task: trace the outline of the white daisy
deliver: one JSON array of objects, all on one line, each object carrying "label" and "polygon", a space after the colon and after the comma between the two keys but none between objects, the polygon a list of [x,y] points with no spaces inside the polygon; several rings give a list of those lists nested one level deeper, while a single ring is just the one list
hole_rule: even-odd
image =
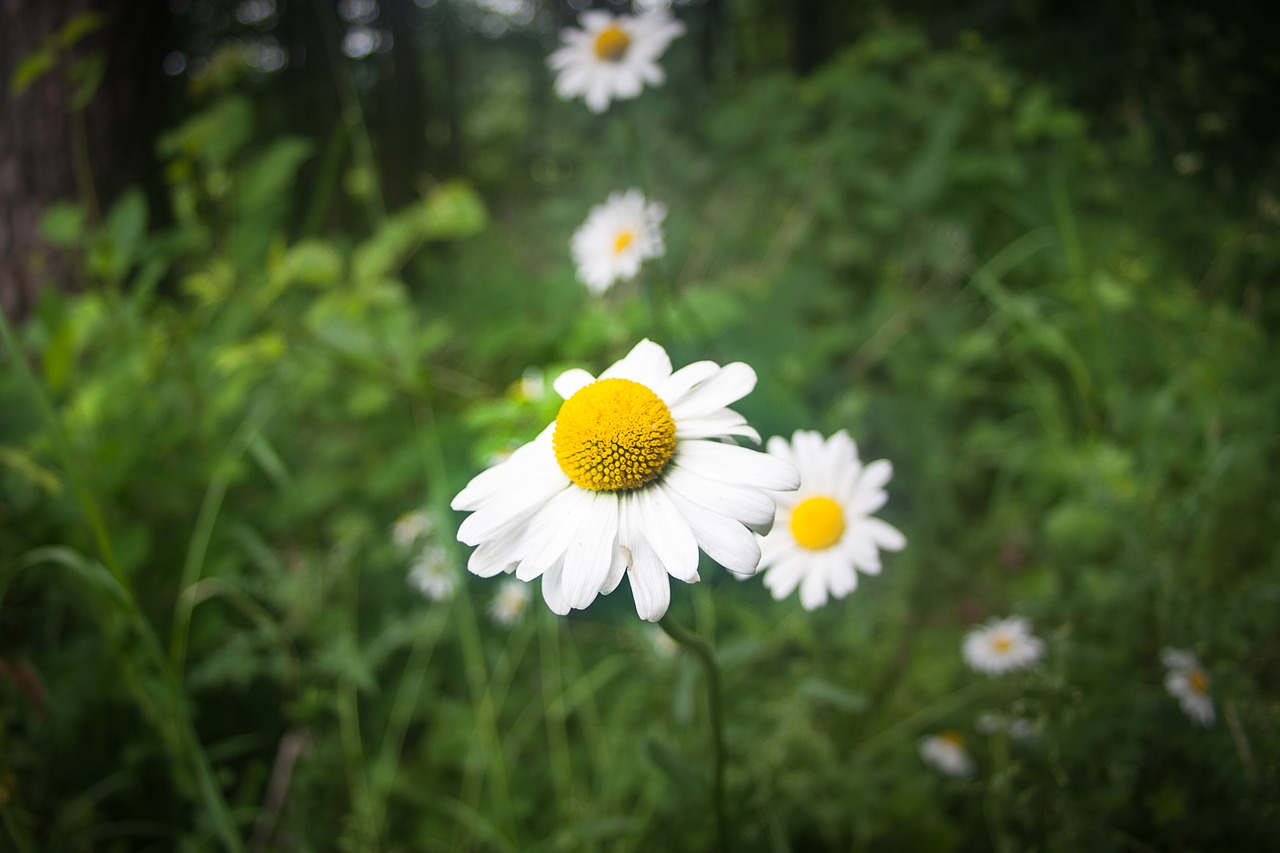
[{"label": "white daisy", "polygon": [[414,510],[403,513],[393,524],[391,530],[391,538],[397,548],[407,552],[420,540],[429,536],[433,528],[433,522],[430,516],[422,510]]},{"label": "white daisy", "polygon": [[699,547],[731,572],[754,573],[761,551],[750,529],[767,530],[774,517],[774,501],[765,490],[788,490],[799,484],[794,466],[766,454],[719,440],[739,436],[759,441],[758,434],[729,405],[753,389],[757,376],[747,364],[700,361],[675,371],[663,347],[645,339],[597,378],[578,368],[557,377],[552,387],[565,400],[554,422],[502,463],[477,475],[453,500],[453,509],[473,512],[460,526],[458,539],[476,547],[467,566],[484,578],[511,569],[522,582],[541,577],[543,597],[557,615],[588,607],[597,595],[610,593],[627,575],[640,617],[653,622],[665,615],[670,599],[669,575],[689,584],[698,580]]},{"label": "white daisy", "polygon": [[452,598],[456,590],[458,579],[457,573],[449,562],[446,550],[437,545],[425,548],[413,564],[408,577],[408,582],[427,599],[433,601],[443,601]]},{"label": "white daisy", "polygon": [[571,252],[577,268],[577,274],[591,292],[598,294],[604,292],[617,280],[628,281],[636,277],[644,260],[660,257],[666,252],[660,225],[668,212],[661,203],[646,200],[640,190],[632,188],[624,193],[611,193],[605,203],[593,207],[584,223],[576,230],[571,239]]},{"label": "white daisy", "polygon": [[963,641],[962,652],[965,662],[973,669],[991,674],[1000,674],[1010,670],[1027,668],[1040,659],[1044,651],[1044,642],[1031,634],[1030,622],[1024,618],[1015,616],[1002,619],[994,617],[984,625],[975,627],[967,633]]},{"label": "white daisy", "polygon": [[1036,726],[1031,720],[992,712],[984,712],[976,718],[975,727],[978,732],[985,735],[992,736],[1002,732],[1007,733],[1012,740],[1025,741],[1036,736]]},{"label": "white daisy", "polygon": [[685,32],[685,26],[664,10],[657,10],[637,16],[619,15],[597,10],[584,12],[580,17],[581,29],[567,28],[560,33],[562,45],[548,57],[548,66],[557,73],[555,89],[560,98],[566,100],[581,96],[592,113],[603,113],[612,101],[635,98],[640,94],[645,83],[656,86],[664,82],[665,74],[657,62],[672,41]]},{"label": "white daisy", "polygon": [[493,622],[503,627],[511,627],[520,620],[526,610],[531,597],[528,585],[514,579],[509,579],[500,586],[498,591],[490,601],[487,609],[490,617]]},{"label": "white daisy", "polygon": [[954,730],[947,730],[935,735],[926,736],[920,739],[918,746],[920,756],[928,764],[948,776],[955,778],[963,778],[973,775],[975,766],[966,748],[963,736]]},{"label": "white daisy", "polygon": [[799,586],[801,606],[810,611],[826,603],[829,595],[841,599],[857,587],[857,569],[874,576],[882,570],[878,549],[897,551],[907,544],[904,535],[894,527],[870,515],[888,500],[883,487],[892,475],[892,464],[883,459],[862,466],[854,441],[843,430],[824,440],[819,432],[796,430],[790,443],[780,437],[772,437],[767,444],[769,454],[795,464],[802,482],[797,492],[777,495],[778,512],[774,529],[761,541],[761,568],[765,570],[764,582],[776,600],[784,599]]},{"label": "white daisy", "polygon": [[1164,681],[1167,691],[1178,700],[1184,712],[1195,721],[1206,727],[1215,722],[1215,709],[1209,691],[1210,680],[1207,672],[1201,665],[1197,657],[1190,652],[1172,648],[1164,648],[1161,653],[1161,660],[1168,670]]}]

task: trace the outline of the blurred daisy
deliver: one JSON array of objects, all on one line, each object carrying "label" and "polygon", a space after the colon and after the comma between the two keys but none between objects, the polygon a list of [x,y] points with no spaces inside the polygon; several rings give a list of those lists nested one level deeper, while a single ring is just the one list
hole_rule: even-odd
[{"label": "blurred daisy", "polygon": [[963,778],[973,775],[975,766],[966,748],[964,738],[958,731],[947,730],[934,735],[925,736],[919,740],[918,747],[920,756],[928,764],[948,776],[955,778]]},{"label": "blurred daisy", "polygon": [[965,662],[973,669],[991,674],[1000,674],[1010,670],[1027,668],[1040,659],[1044,651],[1043,641],[1031,634],[1029,621],[1024,618],[1015,616],[1002,619],[994,618],[968,632],[964,638],[962,652]]},{"label": "blurred daisy", "polygon": [[492,621],[503,627],[510,627],[519,621],[527,609],[531,596],[527,584],[514,579],[509,579],[500,586],[498,591],[490,601],[487,610]]},{"label": "blurred daisy", "polygon": [[750,392],[757,378],[750,366],[700,361],[675,371],[664,348],[646,339],[597,378],[578,368],[557,377],[552,387],[565,400],[554,422],[532,441],[516,450],[509,460],[479,474],[452,500],[453,509],[472,512],[459,528],[458,539],[476,547],[467,565],[472,572],[486,578],[511,569],[522,582],[541,577],[543,597],[557,615],[588,607],[598,595],[610,593],[627,575],[640,618],[655,622],[665,614],[670,599],[669,575],[689,584],[698,581],[699,547],[731,572],[754,573],[761,553],[751,529],[766,530],[773,521],[774,501],[765,490],[788,490],[799,484],[791,464],[751,449],[717,440],[740,436],[759,441],[758,434],[728,405]]},{"label": "blurred daisy", "polygon": [[401,515],[393,524],[391,530],[391,538],[396,547],[403,551],[408,551],[420,540],[430,535],[433,527],[433,523],[429,515],[421,510],[412,510]]},{"label": "blurred daisy", "polygon": [[532,367],[526,369],[519,380],[514,383],[509,390],[510,396],[519,402],[538,402],[546,396],[546,386],[544,374],[540,369]]},{"label": "blurred daisy", "polygon": [[560,98],[566,100],[581,96],[593,113],[603,113],[613,99],[623,100],[637,97],[646,83],[656,86],[664,82],[665,74],[657,62],[672,41],[685,32],[685,26],[664,10],[657,10],[638,16],[618,15],[596,10],[584,12],[580,18],[581,29],[565,28],[560,34],[562,45],[548,57],[548,66],[557,73],[554,89]]},{"label": "blurred daisy", "polygon": [[1025,719],[992,712],[987,712],[978,715],[975,722],[975,728],[979,733],[989,736],[1004,732],[1013,740],[1028,740],[1036,735],[1035,725],[1032,721]]},{"label": "blurred daisy", "polygon": [[778,507],[775,528],[761,540],[761,568],[765,570],[764,582],[776,600],[784,599],[799,587],[801,605],[809,611],[825,604],[829,595],[841,599],[857,587],[857,568],[872,576],[881,572],[879,549],[898,551],[907,544],[904,535],[894,527],[870,514],[883,506],[888,497],[883,487],[892,475],[891,462],[879,460],[863,466],[858,457],[857,446],[843,430],[824,440],[819,432],[796,431],[790,443],[780,437],[771,437],[766,448],[771,455],[795,464],[802,480],[797,492],[776,495]]},{"label": "blurred daisy", "polygon": [[623,193],[612,193],[605,203],[593,207],[585,221],[571,237],[571,251],[579,277],[591,292],[598,294],[607,290],[617,280],[627,281],[636,277],[644,260],[660,257],[665,253],[661,224],[666,215],[666,207],[660,203],[647,201],[639,189],[631,189]]},{"label": "blurred daisy", "polygon": [[1206,727],[1215,722],[1215,708],[1209,693],[1209,675],[1192,652],[1167,647],[1161,651],[1161,660],[1168,670],[1164,681],[1167,691],[1178,700],[1184,712],[1195,721]]},{"label": "blurred daisy", "polygon": [[443,601],[452,598],[456,590],[458,579],[457,572],[449,562],[445,549],[439,546],[431,546],[424,549],[412,566],[408,578],[409,583],[430,601]]}]

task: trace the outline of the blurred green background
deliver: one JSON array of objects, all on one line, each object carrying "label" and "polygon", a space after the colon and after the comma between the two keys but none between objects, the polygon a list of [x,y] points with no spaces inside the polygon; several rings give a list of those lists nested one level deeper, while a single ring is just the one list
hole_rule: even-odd
[{"label": "blurred green background", "polygon": [[[677,365],[704,358],[752,364],[760,385],[736,407],[765,435],[849,429],[865,458],[893,460],[886,517],[910,542],[849,597],[811,613],[706,564],[700,584],[673,588],[672,617],[714,642],[725,685],[732,850],[1260,850],[1280,847],[1280,497],[1280,390],[1275,333],[1280,323],[1280,65],[1275,14],[1265,3],[982,3],[717,0],[674,4],[689,31],[662,58],[668,82],[598,116],[555,97],[544,60],[586,3],[540,0],[173,0],[167,5],[23,0],[0,11],[4,109],[0,130],[0,296],[6,311],[0,392],[0,847],[21,851],[705,850],[712,846],[706,701],[698,663],[636,618],[625,588],[568,619],[553,616],[537,595],[512,627],[489,618],[499,581],[468,576],[448,502],[472,475],[554,419],[557,400],[531,380],[577,365],[597,373],[645,336],[666,345]],[[666,254],[635,281],[593,298],[576,279],[567,241],[593,205],[632,185],[667,205]],[[965,669],[958,648],[970,625],[1009,612],[1029,617],[1049,649],[1038,667],[995,679]],[[1194,649],[1211,673],[1217,724],[1197,727],[1163,688],[1162,647]],[[392,525],[413,510],[433,521],[422,537],[455,591],[432,601],[406,580],[417,553],[396,544]],[[918,737],[958,729],[979,768],[971,779],[947,779],[919,759]],[[1031,720],[1029,741],[977,731],[982,711]]]}]

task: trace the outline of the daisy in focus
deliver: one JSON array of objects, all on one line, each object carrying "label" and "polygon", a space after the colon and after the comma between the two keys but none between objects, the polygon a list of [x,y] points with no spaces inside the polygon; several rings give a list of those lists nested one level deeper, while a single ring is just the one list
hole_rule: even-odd
[{"label": "daisy in focus", "polygon": [[1023,617],[1015,617],[993,618],[984,625],[975,627],[967,633],[963,641],[962,652],[965,661],[972,669],[994,675],[1031,666],[1043,656],[1044,642],[1031,634],[1030,622]]},{"label": "daisy in focus", "polygon": [[923,761],[948,776],[954,778],[964,778],[973,775],[976,768],[966,748],[964,738],[958,731],[947,730],[935,735],[931,735],[921,738],[918,744],[919,753]]},{"label": "daisy in focus", "polygon": [[1165,686],[1170,695],[1176,698],[1187,715],[1202,726],[1211,726],[1215,720],[1215,708],[1209,693],[1209,676],[1195,655],[1190,652],[1173,648],[1164,648],[1159,657],[1168,670],[1165,679]]},{"label": "daisy in focus", "polygon": [[584,223],[576,230],[571,239],[571,250],[579,278],[592,293],[599,294],[608,290],[616,280],[629,281],[637,275],[644,261],[662,256],[666,252],[661,227],[667,211],[665,206],[657,202],[647,201],[641,191],[633,188],[623,193],[612,193],[605,203],[593,207]]},{"label": "daisy in focus", "polygon": [[555,92],[563,100],[581,97],[593,113],[603,113],[614,99],[621,100],[638,97],[646,83],[653,86],[662,85],[666,76],[657,62],[672,41],[685,32],[685,26],[664,10],[657,10],[637,16],[619,15],[597,10],[584,12],[580,18],[581,29],[565,28],[560,34],[562,45],[548,57],[548,66],[557,73]]},{"label": "daisy in focus", "polygon": [[767,447],[769,454],[796,465],[802,482],[796,492],[776,495],[778,510],[774,528],[761,540],[761,568],[765,570],[764,583],[777,601],[787,597],[799,587],[801,605],[810,611],[827,603],[829,596],[841,599],[857,587],[857,570],[873,576],[881,571],[879,550],[900,551],[907,543],[901,531],[871,515],[888,501],[884,486],[892,476],[892,464],[883,459],[862,466],[855,443],[843,430],[824,440],[819,432],[796,431],[790,443],[780,437],[770,438]]},{"label": "daisy in focus", "polygon": [[528,606],[531,596],[527,585],[517,580],[509,579],[503,583],[488,605],[487,612],[492,621],[502,627],[512,627],[521,619]]},{"label": "daisy in focus", "polygon": [[456,590],[458,579],[457,573],[448,560],[447,551],[438,545],[425,547],[414,563],[408,577],[409,583],[421,594],[430,601],[444,601],[452,598]]},{"label": "daisy in focus", "polygon": [[744,363],[696,362],[675,371],[664,348],[646,339],[596,378],[583,369],[571,369],[556,378],[552,388],[565,400],[556,418],[537,438],[516,450],[509,459],[477,475],[452,501],[452,508],[473,513],[459,526],[458,540],[476,547],[468,562],[469,571],[486,578],[512,569],[520,581],[542,578],[543,599],[557,615],[588,607],[598,595],[611,593],[627,576],[640,618],[655,622],[665,614],[670,600],[670,576],[690,584],[698,581],[699,548],[731,572],[754,573],[761,553],[752,530],[766,531],[774,520],[774,502],[767,491],[793,490],[800,482],[795,468],[784,460],[722,440],[742,436],[759,442],[759,435],[728,405],[752,391],[756,373]]}]

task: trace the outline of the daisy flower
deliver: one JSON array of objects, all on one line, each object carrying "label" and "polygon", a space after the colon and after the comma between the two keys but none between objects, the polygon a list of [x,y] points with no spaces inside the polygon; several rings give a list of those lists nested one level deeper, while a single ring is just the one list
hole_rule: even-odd
[{"label": "daisy flower", "polygon": [[432,518],[422,510],[413,510],[403,513],[393,524],[391,530],[391,538],[396,547],[402,551],[408,551],[420,540],[429,536],[433,528]]},{"label": "daisy flower", "polygon": [[443,601],[452,598],[456,590],[458,579],[457,574],[449,563],[446,551],[438,545],[425,548],[412,566],[408,578],[409,583],[421,594],[430,601]]},{"label": "daisy flower", "polygon": [[1014,616],[1001,619],[993,618],[984,625],[975,627],[966,634],[963,643],[962,652],[965,662],[973,669],[991,674],[1001,674],[1010,670],[1027,668],[1040,659],[1044,651],[1044,642],[1031,634],[1030,622],[1024,618]]},{"label": "daisy flower", "polygon": [[664,83],[665,75],[657,61],[673,40],[685,33],[685,26],[664,10],[657,10],[637,16],[619,15],[597,10],[584,12],[580,17],[581,29],[565,28],[560,34],[562,45],[548,57],[548,66],[557,73],[554,90],[561,99],[567,100],[581,96],[592,113],[603,113],[613,99],[623,100],[638,97],[645,83],[655,86]]},{"label": "daisy flower", "polygon": [[1190,652],[1173,648],[1166,648],[1161,651],[1161,660],[1168,670],[1164,681],[1167,691],[1178,700],[1184,712],[1195,721],[1206,727],[1215,722],[1215,708],[1208,691],[1210,682],[1208,674],[1195,655]]},{"label": "daisy flower", "polygon": [[819,432],[796,431],[790,443],[780,437],[771,437],[766,448],[771,455],[796,465],[802,481],[797,492],[775,495],[778,506],[775,526],[761,541],[765,585],[777,601],[787,597],[799,586],[801,606],[810,611],[826,603],[829,595],[841,599],[857,587],[857,568],[872,576],[882,570],[878,549],[897,551],[907,544],[904,535],[894,527],[870,515],[888,500],[883,487],[892,475],[892,464],[883,459],[862,466],[854,441],[842,430],[825,441]]},{"label": "daisy flower", "polygon": [[978,732],[985,735],[992,736],[1002,732],[1007,733],[1012,740],[1024,741],[1033,738],[1036,734],[1036,726],[1031,720],[992,712],[986,712],[978,715],[975,722],[975,727]]},{"label": "daisy flower", "polygon": [[554,380],[553,389],[565,400],[554,422],[505,461],[477,475],[452,501],[453,509],[472,512],[459,528],[458,540],[476,547],[468,562],[469,571],[486,578],[511,569],[520,581],[542,578],[542,595],[552,611],[560,615],[589,606],[599,594],[609,594],[627,575],[639,617],[655,622],[666,613],[670,597],[669,575],[689,584],[698,581],[699,548],[731,572],[754,573],[761,553],[751,530],[767,530],[773,520],[774,502],[766,491],[795,489],[799,477],[791,464],[763,453],[719,440],[735,437],[760,438],[739,414],[726,407],[752,390],[757,378],[750,366],[699,361],[675,371],[664,348],[645,339],[597,378],[582,369],[571,369]]},{"label": "daisy flower", "polygon": [[641,191],[633,188],[623,193],[611,193],[605,203],[593,207],[584,223],[576,230],[571,239],[571,252],[577,268],[577,274],[591,292],[598,294],[608,290],[615,280],[628,281],[636,277],[644,260],[660,257],[666,252],[660,225],[667,214],[666,207],[658,202],[647,201]]},{"label": "daisy flower", "polygon": [[511,579],[504,582],[489,603],[487,610],[492,621],[502,627],[511,627],[520,620],[526,610],[531,597],[527,585],[517,580]]},{"label": "daisy flower", "polygon": [[955,778],[963,778],[973,775],[976,768],[966,748],[964,738],[958,731],[947,730],[934,735],[922,737],[918,744],[919,754],[924,761],[947,776]]}]

